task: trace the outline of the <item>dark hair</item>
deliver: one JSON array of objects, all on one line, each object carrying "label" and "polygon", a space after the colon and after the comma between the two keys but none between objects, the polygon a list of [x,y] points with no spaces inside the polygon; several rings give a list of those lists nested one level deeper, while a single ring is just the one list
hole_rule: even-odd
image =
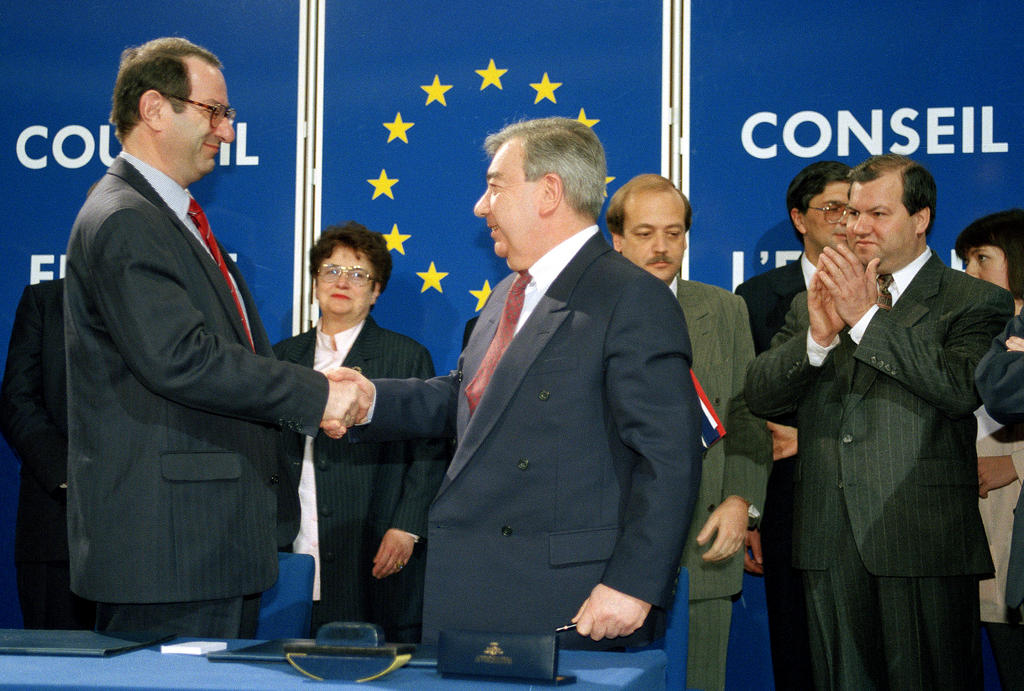
[{"label": "dark hair", "polygon": [[619,236],[624,235],[625,205],[631,195],[644,192],[673,192],[679,196],[684,204],[684,227],[688,232],[692,219],[692,213],[689,201],[667,178],[656,174],[641,174],[631,179],[616,191],[609,202],[608,208],[606,212],[606,222],[609,232]]},{"label": "dark hair", "polygon": [[934,179],[928,170],[920,164],[905,156],[890,153],[871,157],[852,169],[849,175],[850,183],[863,183],[875,180],[888,172],[899,172],[903,187],[902,204],[911,216],[926,207],[931,211],[925,235],[929,234],[935,221],[937,192]]},{"label": "dark hair", "polygon": [[493,157],[503,144],[513,140],[522,141],[524,176],[527,181],[535,181],[549,173],[557,174],[562,181],[565,198],[571,208],[595,220],[599,217],[606,192],[606,165],[604,149],[599,139],[589,127],[576,120],[562,117],[551,117],[516,122],[487,137],[484,144],[485,151]]},{"label": "dark hair", "polygon": [[[787,217],[792,209],[797,209],[802,215],[807,213],[811,199],[822,192],[828,184],[839,181],[847,181],[850,170],[849,165],[836,161],[818,161],[803,168],[792,180],[788,186],[786,195]],[[798,239],[802,244],[804,237],[794,226],[794,230]]]},{"label": "dark hair", "polygon": [[[120,142],[132,131],[140,119],[139,102],[142,95],[151,89],[170,96],[188,98],[192,91],[184,58],[196,57],[219,69],[223,66],[213,53],[182,38],[166,37],[152,40],[140,46],[126,48],[122,53],[113,95],[110,122],[115,125],[115,133]],[[175,112],[182,112],[184,105],[176,101],[170,101]]]},{"label": "dark hair", "polygon": [[985,245],[995,246],[1003,251],[1006,259],[1008,284],[1012,294],[1017,299],[1024,297],[1024,209],[1014,208],[984,216],[975,220],[960,232],[955,242],[955,250],[958,257],[965,261],[970,250]]},{"label": "dark hair", "polygon": [[392,259],[382,234],[368,229],[355,221],[349,221],[343,224],[330,226],[325,229],[309,251],[309,269],[314,285],[321,265],[339,247],[346,247],[366,257],[375,280],[380,285],[380,292],[383,293],[392,272]]}]

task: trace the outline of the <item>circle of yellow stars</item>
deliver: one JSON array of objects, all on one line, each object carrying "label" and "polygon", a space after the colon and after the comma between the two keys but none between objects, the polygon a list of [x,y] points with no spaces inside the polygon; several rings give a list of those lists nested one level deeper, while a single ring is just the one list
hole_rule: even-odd
[{"label": "circle of yellow stars", "polygon": [[[493,87],[503,91],[502,79],[510,69],[497,67],[495,60],[491,57],[486,68],[474,70],[481,78],[480,91]],[[556,92],[564,83],[551,81],[548,72],[544,72],[539,82],[533,82],[528,85],[535,91],[534,105],[546,100],[557,105]],[[441,107],[447,107],[446,95],[454,85],[441,83],[440,74],[434,74],[431,83],[419,86],[426,94],[425,107],[437,102]],[[393,121],[381,123],[388,133],[386,144],[398,140],[409,144],[409,131],[416,123],[404,121],[401,112],[396,112]],[[377,178],[370,178],[365,181],[373,187],[372,201],[382,196],[395,200],[393,189],[400,179],[388,177],[386,170],[382,168]],[[423,281],[421,294],[432,288],[443,294],[441,282],[450,273],[439,271],[432,260],[427,271],[415,272]],[[399,232],[398,225],[394,224],[390,232],[383,235],[389,250],[405,255],[404,243],[413,236]],[[492,292],[489,281],[485,280],[480,290],[469,290],[470,295],[476,299],[475,311],[480,312]],[[596,118],[588,117],[583,107],[575,119],[591,128],[601,121]],[[606,184],[615,178],[606,177]]]}]

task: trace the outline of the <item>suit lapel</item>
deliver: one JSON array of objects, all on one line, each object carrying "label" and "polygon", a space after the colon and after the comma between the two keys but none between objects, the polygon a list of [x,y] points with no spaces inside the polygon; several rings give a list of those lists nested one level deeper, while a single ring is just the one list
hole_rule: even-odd
[{"label": "suit lapel", "polygon": [[472,418],[470,418],[464,392],[493,337],[512,277],[508,277],[499,285],[504,289],[492,295],[492,301],[500,296],[500,303],[493,306],[477,325],[464,356],[465,370],[459,393],[459,446],[439,492],[443,491],[465,466],[487,436],[491,433],[518,390],[529,369],[571,312],[571,296],[580,278],[596,258],[611,249],[599,234],[587,242],[557,277],[511,342],[498,364]]},{"label": "suit lapel", "polygon": [[[928,302],[938,293],[942,264],[933,251],[928,261],[918,272],[891,310],[889,317],[902,327],[909,327],[923,319],[931,311]],[[844,373],[851,378],[849,384],[844,390],[852,393],[851,405],[859,401],[880,375],[877,369],[863,364],[859,366],[853,355],[855,347],[850,340],[849,364]],[[849,341],[848,336],[844,333],[844,340]]]},{"label": "suit lapel", "polygon": [[[208,280],[222,308],[228,316],[239,343],[248,345],[249,339],[237,314],[238,311],[228,286],[216,263],[205,246],[169,207],[138,170],[124,159],[117,156],[107,172],[120,178],[137,191],[148,201],[167,215],[182,236]],[[251,296],[245,287],[237,268],[218,240],[222,255],[238,287],[240,296],[246,309],[254,344],[260,354],[270,354],[270,345],[263,329]]]},{"label": "suit lapel", "polygon": [[380,343],[380,329],[371,317],[367,316],[364,325],[345,358],[343,365],[361,372],[366,371],[372,371],[371,362],[377,359],[381,350]]}]

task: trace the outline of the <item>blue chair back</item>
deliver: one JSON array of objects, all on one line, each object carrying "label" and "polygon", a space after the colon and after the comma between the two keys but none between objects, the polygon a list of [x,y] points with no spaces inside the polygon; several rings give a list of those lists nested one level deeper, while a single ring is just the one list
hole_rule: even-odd
[{"label": "blue chair back", "polygon": [[668,614],[665,635],[645,646],[628,648],[626,652],[634,652],[644,650],[664,650],[667,658],[666,673],[666,688],[670,690],[686,689],[687,669],[689,619],[688,598],[689,587],[688,580],[688,570],[681,566],[677,579],[674,602]]},{"label": "blue chair back", "polygon": [[668,614],[667,624],[663,647],[668,658],[666,672],[666,689],[686,689],[688,648],[689,615],[688,604],[688,572],[686,568],[681,568],[677,580],[675,596],[671,610]]},{"label": "blue chair back", "polygon": [[269,640],[285,638],[310,638],[310,632],[314,570],[314,558],[306,554],[279,553],[279,576],[276,584],[262,594],[256,639]]}]

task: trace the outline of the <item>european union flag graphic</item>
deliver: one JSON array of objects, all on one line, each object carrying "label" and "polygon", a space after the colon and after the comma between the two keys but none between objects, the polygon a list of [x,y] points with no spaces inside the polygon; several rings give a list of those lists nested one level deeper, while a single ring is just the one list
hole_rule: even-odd
[{"label": "european union flag graphic", "polygon": [[[385,235],[394,263],[392,278],[372,314],[384,326],[410,336],[427,346],[440,373],[456,367],[465,322],[484,305],[494,285],[510,272],[502,259],[495,256],[487,227],[471,210],[484,189],[488,159],[481,145],[487,135],[514,121],[555,115],[577,119],[595,129],[607,151],[611,191],[636,174],[660,170],[661,76],[661,3],[580,3],[546,2],[495,4],[445,3],[443,11],[431,3],[405,5],[403,11],[383,13],[368,3],[327,3],[322,225],[355,220]],[[626,52],[612,46],[631,46]]]}]

